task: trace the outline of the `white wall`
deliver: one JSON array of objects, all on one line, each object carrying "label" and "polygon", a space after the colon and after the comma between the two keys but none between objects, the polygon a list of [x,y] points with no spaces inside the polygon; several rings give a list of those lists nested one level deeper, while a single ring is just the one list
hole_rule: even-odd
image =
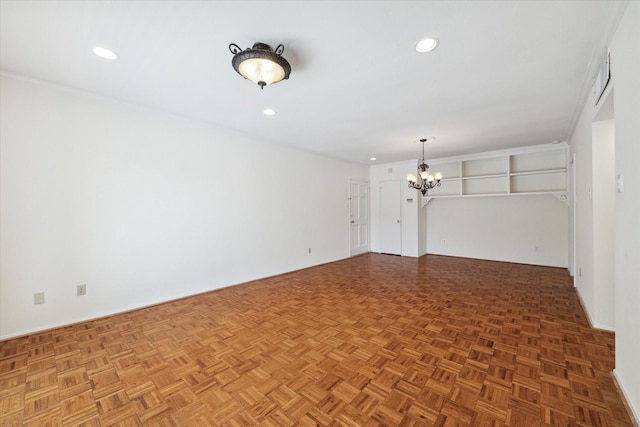
[{"label": "white wall", "polygon": [[640,2],[631,1],[628,5],[611,44],[611,63],[615,92],[615,142],[616,174],[622,174],[624,182],[624,192],[616,194],[615,207],[616,226],[615,237],[615,315],[616,337],[616,366],[614,373],[625,394],[638,422],[640,422],[640,369],[638,365],[638,358],[640,354],[640,170],[638,163],[640,156]]},{"label": "white wall", "polygon": [[417,213],[418,219],[418,226],[417,230],[418,238],[418,256],[422,256],[427,254],[427,217],[426,213],[427,207],[422,205],[421,197],[417,197],[420,202]]},{"label": "white wall", "polygon": [[[0,81],[0,252],[0,339],[157,303],[238,283],[349,257],[349,178],[368,179],[368,168],[258,142],[214,129],[203,124],[48,85],[4,75]],[[45,292],[45,305],[33,305],[33,293]],[[87,284],[87,296],[76,297],[76,285]],[[304,179],[313,170],[313,188],[309,189]]]},{"label": "white wall", "polygon": [[592,182],[593,234],[593,277],[595,296],[595,316],[598,327],[613,330],[615,325],[614,312],[615,219],[615,153],[614,120],[603,120],[592,123],[592,164],[593,178]]},{"label": "white wall", "polygon": [[612,103],[614,98],[613,88],[608,88],[601,102],[596,106],[592,97],[585,105],[570,139],[571,150],[575,155],[576,180],[574,193],[576,214],[576,271],[574,275],[574,282],[591,324],[601,329],[614,330],[614,265],[615,199],[615,126]]},{"label": "white wall", "polygon": [[371,189],[371,251],[380,252],[379,219],[380,202],[379,197],[379,182],[398,178],[402,183],[402,255],[417,257],[426,253],[563,267],[568,267],[569,206],[552,195],[523,195],[453,198],[434,198],[423,208],[418,190],[410,189],[405,183],[406,175],[416,171],[417,160],[372,166],[370,175]]},{"label": "white wall", "polygon": [[[616,339],[616,365],[614,374],[637,420],[640,420],[640,372],[637,362],[640,351],[640,218],[640,171],[638,167],[640,150],[640,2],[629,2],[611,43],[611,81],[601,103],[596,107],[593,96],[589,98],[569,140],[572,152],[576,153],[576,265],[578,272],[575,278],[575,284],[593,326],[611,328],[615,325]],[[611,194],[616,185],[614,177],[623,174],[624,192]],[[613,96],[613,107],[610,112],[607,102],[609,96]],[[611,169],[611,162],[615,157],[615,173]],[[611,218],[615,218],[614,232],[611,227]],[[611,287],[612,263],[614,283]],[[613,153],[610,141],[615,140]],[[607,120],[612,112],[613,122]],[[611,245],[611,232],[615,237]]]},{"label": "white wall", "polygon": [[568,258],[569,206],[552,195],[513,195],[509,196],[492,196],[432,199],[427,206],[427,253],[560,267],[568,267]]},{"label": "white wall", "polygon": [[576,260],[576,271],[574,277],[574,283],[592,325],[600,324],[595,317],[596,311],[594,268],[593,218],[592,195],[592,122],[595,112],[593,102],[589,98],[576,124],[574,131],[569,139],[570,149],[575,156],[575,164],[574,203],[576,214],[575,222],[576,238],[575,256]]}]

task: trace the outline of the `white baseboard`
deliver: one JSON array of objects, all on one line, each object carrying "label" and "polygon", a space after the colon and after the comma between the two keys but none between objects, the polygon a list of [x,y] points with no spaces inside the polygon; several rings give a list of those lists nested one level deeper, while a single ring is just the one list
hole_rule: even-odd
[{"label": "white baseboard", "polygon": [[612,326],[604,325],[594,322],[590,315],[589,311],[581,295],[578,287],[576,287],[574,282],[574,288],[578,297],[581,306],[587,318],[588,323],[592,328],[606,331],[615,332],[615,328]]},{"label": "white baseboard", "polygon": [[640,426],[639,422],[640,418],[640,414],[637,408],[634,407],[632,401],[625,388],[623,383],[617,373],[617,369],[614,369],[611,374],[617,387],[621,394],[625,405],[632,419],[633,424],[637,427]]}]

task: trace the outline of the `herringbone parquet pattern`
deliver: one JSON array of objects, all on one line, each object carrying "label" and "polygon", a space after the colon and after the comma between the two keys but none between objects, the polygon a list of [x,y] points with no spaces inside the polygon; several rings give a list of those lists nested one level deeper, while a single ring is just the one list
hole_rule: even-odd
[{"label": "herringbone parquet pattern", "polygon": [[115,316],[0,342],[0,423],[4,426],[111,425],[202,426],[292,426],[468,426],[544,426],[549,425],[632,426],[609,373],[614,368],[614,334],[590,328],[564,269],[434,256],[411,259],[370,253],[360,257],[286,274]]}]

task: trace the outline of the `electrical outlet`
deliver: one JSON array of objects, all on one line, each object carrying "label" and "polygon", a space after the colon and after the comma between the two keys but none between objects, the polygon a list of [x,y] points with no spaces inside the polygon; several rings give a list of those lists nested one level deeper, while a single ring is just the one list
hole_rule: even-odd
[{"label": "electrical outlet", "polygon": [[82,296],[86,295],[86,284],[82,284],[77,286],[77,296]]},{"label": "electrical outlet", "polygon": [[44,304],[45,302],[45,296],[44,292],[34,293],[34,305]]}]

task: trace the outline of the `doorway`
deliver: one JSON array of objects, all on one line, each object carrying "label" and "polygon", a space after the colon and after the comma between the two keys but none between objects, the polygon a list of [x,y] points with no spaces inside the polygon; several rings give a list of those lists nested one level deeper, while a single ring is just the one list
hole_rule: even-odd
[{"label": "doorway", "polygon": [[388,254],[401,255],[402,249],[402,241],[401,237],[402,233],[401,224],[401,193],[400,180],[380,181],[380,204],[381,208],[380,215],[380,252]]},{"label": "doorway", "polygon": [[369,209],[368,182],[359,180],[351,179],[350,184],[350,256],[360,255],[369,251]]}]

